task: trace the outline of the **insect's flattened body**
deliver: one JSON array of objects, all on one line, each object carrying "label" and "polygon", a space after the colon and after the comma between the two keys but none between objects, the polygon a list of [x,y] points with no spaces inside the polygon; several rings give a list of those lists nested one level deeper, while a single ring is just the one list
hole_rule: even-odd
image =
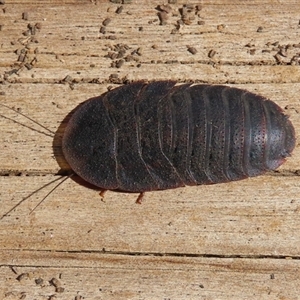
[{"label": "insect's flattened body", "polygon": [[264,172],[266,168],[265,163],[265,147],[267,136],[266,124],[267,120],[264,112],[263,103],[262,99],[258,99],[248,94],[243,94],[242,96],[245,112],[245,145],[244,149],[245,153],[244,158],[244,166],[248,176],[255,176],[259,175]]},{"label": "insect's flattened body", "polygon": [[[84,103],[74,114],[64,132],[63,145],[63,152],[73,170],[76,169],[76,173],[87,181],[96,185],[99,183],[103,184],[103,188],[114,189],[118,186],[115,184],[116,170],[116,149],[114,136],[115,136],[114,128],[105,108],[103,101],[97,101],[98,98],[93,98]],[[100,135],[100,134],[105,132],[106,139]],[[98,176],[99,172],[101,173],[101,177]],[[99,133],[100,139],[97,138]]]},{"label": "insect's flattened body", "polygon": [[[172,128],[171,145],[169,153],[165,155],[167,155],[170,161],[184,185],[194,185],[198,183],[190,171],[189,165],[191,160],[192,140],[193,125],[192,121],[191,108],[191,103],[192,101],[190,96],[189,89],[190,84],[186,84],[175,87],[171,93],[163,100],[169,104],[172,117],[172,122],[171,124]],[[166,143],[163,140],[162,143]],[[168,145],[164,146],[167,147]]]},{"label": "insect's flattened body", "polygon": [[295,146],[295,132],[293,127],[290,121],[287,116],[283,114],[281,108],[273,102],[267,99],[264,103],[265,110],[267,117],[268,122],[267,129],[267,135],[268,137],[266,146],[267,150],[266,164],[266,168],[273,170],[277,168],[285,161],[285,157],[290,156]]},{"label": "insect's flattened body", "polygon": [[[143,83],[136,83],[131,86],[125,86],[106,94],[103,100],[104,103],[116,133],[114,137],[114,142],[116,146],[116,151],[115,155],[116,165],[115,187],[122,190],[126,187],[130,190],[140,189],[143,185],[145,187],[155,184],[145,164],[142,160],[139,151],[138,141],[139,131],[137,119],[137,115],[135,109],[135,102],[138,98],[144,85]],[[102,137],[99,139],[109,139],[113,137],[107,137],[106,133],[101,131],[98,135],[95,132],[95,136]]]},{"label": "insect's flattened body", "polygon": [[88,100],[76,110],[68,125],[63,138],[63,152],[74,172],[89,182],[104,189],[117,189],[125,191],[139,192],[172,188],[187,185],[218,183],[241,179],[261,174],[268,170],[277,168],[292,151],[295,145],[295,136],[292,124],[276,104],[260,96],[238,89],[224,86],[196,85],[185,84],[176,86],[174,81],[160,81],[151,83],[137,82],[113,90],[99,97]]},{"label": "insect's flattened body", "polygon": [[247,178],[248,174],[245,165],[245,142],[246,138],[245,121],[245,109],[243,101],[241,96],[243,91],[237,89],[229,88],[225,90],[224,96],[228,99],[236,99],[233,101],[228,101],[228,107],[230,118],[228,122],[229,132],[229,138],[228,142],[229,146],[227,155],[228,157],[228,168],[227,172],[229,180],[237,180]]},{"label": "insect's flattened body", "polygon": [[[222,92],[224,88],[220,86],[211,86],[205,88],[202,94],[205,102],[206,110],[207,134],[207,147],[205,160],[206,162],[206,170],[207,176],[213,183],[230,181],[226,175],[226,169],[224,166],[224,160],[226,156],[225,142],[228,137],[225,134],[225,125],[228,120],[228,114],[224,100],[222,97]],[[199,97],[198,97],[193,100],[198,101]]]},{"label": "insect's flattened body", "polygon": [[[136,107],[138,119],[139,137],[139,141],[138,141],[141,158],[147,166],[150,173],[155,183],[150,190],[155,186],[155,189],[166,189],[174,187],[183,186],[184,184],[172,162],[169,155],[164,152],[164,148],[165,142],[162,138],[162,124],[165,122],[170,123],[171,131],[165,132],[167,141],[169,142],[173,140],[173,119],[170,102],[167,100],[176,82],[168,82],[156,82],[145,86],[139,98],[136,103]],[[170,116],[169,120],[163,117],[162,107],[166,107],[166,113]]]}]

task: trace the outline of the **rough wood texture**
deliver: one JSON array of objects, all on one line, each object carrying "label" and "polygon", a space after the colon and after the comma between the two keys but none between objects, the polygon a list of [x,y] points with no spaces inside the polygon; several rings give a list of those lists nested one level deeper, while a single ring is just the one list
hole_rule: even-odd
[{"label": "rough wood texture", "polygon": [[[202,186],[147,193],[142,206],[134,203],[137,195],[108,192],[102,202],[98,192],[69,179],[50,195],[34,212],[29,213],[51,189],[50,185],[30,197],[14,210],[0,220],[0,299],[13,299],[59,299],[299,299],[300,279],[300,220],[299,216],[300,200],[299,170],[300,148],[298,143],[292,157],[277,171],[258,178],[212,186]],[[157,8],[163,1],[134,1],[124,5],[121,14],[115,11],[122,5],[104,1],[18,1],[8,1],[0,7],[0,103],[14,107],[57,134],[55,139],[37,132],[46,130],[4,107],[0,107],[0,160],[0,216],[4,214],[24,198],[56,178],[59,171],[66,175],[68,168],[61,155],[59,137],[63,129],[65,116],[82,101],[107,91],[108,87],[134,80],[173,79],[182,82],[187,81],[228,84],[261,94],[277,102],[289,114],[298,134],[300,127],[299,110],[300,71],[299,20],[299,1],[254,1],[204,0],[200,3],[193,3],[192,11],[183,18],[179,11],[187,1],[177,1],[172,7],[165,25],[160,25]],[[112,19],[108,25],[103,26],[102,22],[108,18]],[[194,5],[200,4],[203,8],[197,13]],[[184,19],[185,24],[176,26],[179,19]],[[105,26],[105,34],[99,31]]]}]

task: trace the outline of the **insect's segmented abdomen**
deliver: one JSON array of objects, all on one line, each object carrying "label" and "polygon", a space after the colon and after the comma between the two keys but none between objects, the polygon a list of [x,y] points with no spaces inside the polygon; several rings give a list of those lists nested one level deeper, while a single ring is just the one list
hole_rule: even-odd
[{"label": "insect's segmented abdomen", "polygon": [[[217,183],[241,179],[251,176],[257,176],[269,170],[276,169],[291,152],[295,143],[293,126],[275,103],[260,96],[243,90],[224,86],[200,85],[184,85],[175,87],[169,92],[168,96],[162,99],[163,106],[169,106],[169,114],[173,116],[170,127],[164,118],[161,123],[171,130],[162,130],[166,136],[161,140],[166,145],[161,147],[172,163],[183,182],[187,185]],[[158,107],[158,111],[167,111]]]},{"label": "insect's segmented abdomen", "polygon": [[[266,170],[264,162],[264,145],[266,141],[266,120],[261,99],[249,98],[246,91],[220,86],[196,85],[191,87],[187,86],[171,95],[164,100],[169,103],[174,117],[172,135],[172,148],[168,155],[181,176],[185,184],[204,184],[226,182],[260,174]],[[185,140],[177,138],[179,136],[185,137]],[[181,128],[176,124],[182,124]],[[179,149],[180,155],[176,154]],[[165,145],[168,147],[169,141]]]},{"label": "insect's segmented abdomen", "polygon": [[275,103],[262,97],[243,90],[221,86],[184,84],[176,86],[174,81],[160,81],[147,84],[140,82],[133,83],[111,91],[97,98],[93,98],[82,105],[72,117],[64,135],[63,150],[66,158],[75,172],[86,180],[102,188],[139,192],[161,189],[165,189],[188,185],[217,183],[240,179],[261,174],[268,170],[277,168],[291,152],[295,144],[294,130],[289,120]]}]

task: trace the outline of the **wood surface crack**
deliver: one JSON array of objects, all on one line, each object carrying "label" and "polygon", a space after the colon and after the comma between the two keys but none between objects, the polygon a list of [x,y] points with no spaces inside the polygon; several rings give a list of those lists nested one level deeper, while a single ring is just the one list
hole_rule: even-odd
[{"label": "wood surface crack", "polygon": [[[100,250],[59,250],[37,249],[21,249],[23,250],[15,249],[4,249],[7,251],[26,252],[24,251],[39,253],[45,253],[49,252],[52,254],[64,253],[65,254],[95,254],[108,255],[123,256],[156,257],[170,257],[201,258],[229,259],[255,259],[253,260],[262,259],[289,260],[300,260],[300,255],[286,255],[282,254],[278,255],[270,254],[255,254],[251,255],[239,254],[229,254],[227,255],[211,253],[198,253],[189,253],[155,252],[142,252],[116,251],[108,251],[104,249]],[[0,266],[5,266],[5,264],[1,264]]]}]

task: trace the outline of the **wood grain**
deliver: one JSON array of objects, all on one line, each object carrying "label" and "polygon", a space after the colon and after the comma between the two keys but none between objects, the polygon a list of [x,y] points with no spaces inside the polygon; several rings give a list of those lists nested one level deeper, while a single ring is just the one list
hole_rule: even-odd
[{"label": "wood grain", "polygon": [[[300,198],[299,172],[300,150],[298,142],[293,154],[279,170],[260,177],[221,185],[190,187],[147,193],[142,205],[135,204],[137,194],[107,192],[103,201],[96,191],[78,183],[76,178],[69,179],[56,189],[35,211],[30,212],[55,184],[46,187],[33,195],[0,220],[0,299],[52,299],[105,299],[299,299],[300,220],[299,216]],[[61,153],[60,140],[67,114],[80,103],[127,81],[169,79],[186,82],[225,84],[249,90],[274,100],[290,117],[295,127],[297,138],[300,127],[299,113],[300,109],[299,97],[300,81],[299,10],[297,1],[252,1],[204,0],[199,3],[179,1],[171,6],[166,25],[159,25],[157,6],[163,1],[133,1],[129,4],[123,4],[123,11],[117,15],[116,10],[122,4],[114,4],[108,1],[8,1],[0,7],[0,103],[13,107],[48,128],[51,133],[5,107],[0,106],[0,205],[0,217],[25,198],[58,177],[58,173],[66,174],[69,168]],[[194,5],[186,23],[178,25],[182,17],[179,11],[186,3]],[[104,34],[99,31],[105,18],[111,18]],[[30,28],[38,23],[38,29],[33,36]],[[120,49],[126,50],[122,57],[116,58]],[[114,65],[126,57],[120,69]],[[52,278],[59,280],[60,286],[53,286]],[[28,12],[28,20],[22,19],[22,12]],[[197,51],[194,55],[187,50],[193,46]],[[195,4],[203,7],[195,14]]]}]

